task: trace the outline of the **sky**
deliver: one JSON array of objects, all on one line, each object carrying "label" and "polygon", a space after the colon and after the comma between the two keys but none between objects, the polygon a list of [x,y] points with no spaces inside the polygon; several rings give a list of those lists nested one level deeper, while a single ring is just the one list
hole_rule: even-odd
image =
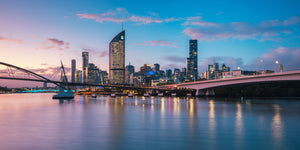
[{"label": "sky", "polygon": [[[88,0],[82,1],[72,0],[0,0],[0,61],[31,70],[46,77],[51,76],[60,65],[60,59],[68,69],[71,65],[71,60],[76,58],[78,71],[82,69],[82,60],[81,53],[84,49],[90,53],[90,63],[94,63],[102,70],[108,71],[108,48],[110,40],[122,30],[122,23],[126,33],[125,46],[125,63],[134,65],[137,72],[142,65],[159,63],[162,69],[185,68],[188,55],[189,39],[198,39],[198,64],[200,73],[207,70],[207,65],[218,61],[220,65],[224,63],[234,71],[238,66],[243,70],[263,70],[267,69],[278,71],[278,64],[274,64],[276,60],[283,65],[284,71],[300,70],[300,8],[300,1],[294,0],[267,1],[259,0],[243,1],[237,0],[215,1],[200,0],[194,1],[187,0],[183,1],[177,0],[168,1],[156,0],[147,1],[129,0]],[[0,86],[14,87],[27,85],[32,83],[0,80]],[[0,66],[0,70],[7,70],[6,66]]]}]

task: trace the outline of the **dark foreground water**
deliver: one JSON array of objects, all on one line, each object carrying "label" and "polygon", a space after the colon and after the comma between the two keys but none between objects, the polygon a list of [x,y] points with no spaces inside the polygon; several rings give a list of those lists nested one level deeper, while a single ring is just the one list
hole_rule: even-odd
[{"label": "dark foreground water", "polygon": [[247,149],[251,150],[268,149],[300,149],[300,100],[250,99],[246,99],[242,102],[238,100],[228,99],[202,98],[172,98],[166,97],[162,98],[156,97],[151,98],[137,97],[130,98],[126,97],[119,97],[113,98],[105,96],[94,98],[83,96],[76,96],[73,101],[65,101],[62,103],[51,98],[53,94],[6,94],[0,96],[0,150],[61,150],[120,149],[162,149],[223,149]]}]

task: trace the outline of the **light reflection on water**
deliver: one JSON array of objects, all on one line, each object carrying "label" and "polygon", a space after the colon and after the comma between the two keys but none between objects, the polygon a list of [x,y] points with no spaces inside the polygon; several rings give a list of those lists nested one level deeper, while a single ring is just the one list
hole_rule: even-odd
[{"label": "light reflection on water", "polygon": [[274,100],[244,99],[245,104],[237,100],[212,98],[144,97],[118,97],[100,96],[93,98],[86,96],[76,96],[74,100],[64,101],[51,100],[52,94],[9,94],[0,96],[0,132],[2,136],[0,138],[0,150],[19,149],[50,149],[144,149],[299,149],[300,145],[298,141],[300,133],[299,127],[300,121],[300,100]]}]

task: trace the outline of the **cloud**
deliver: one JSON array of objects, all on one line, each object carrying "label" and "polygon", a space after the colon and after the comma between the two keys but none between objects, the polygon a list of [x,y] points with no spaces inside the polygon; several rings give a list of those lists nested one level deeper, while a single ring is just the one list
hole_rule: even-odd
[{"label": "cloud", "polygon": [[300,54],[300,48],[294,48],[280,47],[276,49],[273,49],[269,52],[262,55],[260,58],[263,61],[261,62],[265,68],[271,68],[273,71],[274,67],[276,69],[279,67],[276,67],[275,61],[279,61],[279,64],[283,64],[283,67],[287,69],[288,70],[299,70],[300,68],[300,60],[299,62]]},{"label": "cloud", "polygon": [[172,56],[168,56],[164,58],[167,60],[175,63],[185,63],[186,62],[186,58],[184,57]]},{"label": "cloud", "polygon": [[139,16],[134,14],[130,14],[125,8],[116,8],[118,9],[108,11],[100,14],[91,14],[85,13],[75,14],[81,19],[88,19],[93,20],[96,22],[102,23],[107,22],[119,23],[122,22],[130,22],[137,23],[137,25],[148,24],[153,23],[157,23],[170,22],[179,21],[183,19],[184,18],[173,18],[175,17],[169,18],[165,18],[167,19],[160,18],[158,14],[153,12],[149,12],[149,14],[152,16]]},{"label": "cloud", "polygon": [[49,39],[45,39],[47,40],[54,44],[59,45],[57,46],[61,46],[64,45],[64,41],[52,38],[47,38]]},{"label": "cloud", "polygon": [[152,46],[156,46],[158,44],[161,46],[171,46],[172,44],[173,43],[163,40],[153,40],[155,41],[150,41],[150,45]]},{"label": "cloud", "polygon": [[[283,65],[283,71],[287,71],[300,70],[300,60],[299,62],[300,54],[300,48],[296,48],[278,47],[278,48],[270,50],[270,51],[264,54],[263,54],[258,58],[247,64],[245,64],[242,58],[226,57],[214,57],[208,58],[203,61],[199,64],[199,71],[200,73],[208,70],[208,65],[214,63],[214,60],[219,63],[219,68],[223,63],[227,66],[231,68],[231,70],[236,70],[238,66],[239,67],[243,70],[255,71],[256,70],[273,70],[277,72],[280,70],[278,68],[280,63],[281,64]],[[278,60],[279,64],[274,63]]]},{"label": "cloud", "polygon": [[101,52],[100,53],[99,57],[104,57],[109,55],[109,51],[107,50]]},{"label": "cloud", "polygon": [[176,42],[164,40],[153,40],[151,41],[145,41],[141,43],[135,43],[135,45],[143,46],[146,45],[155,46],[159,45],[162,46],[166,46],[170,47],[179,48],[179,46],[174,44],[178,44]]},{"label": "cloud", "polygon": [[79,16],[82,20],[82,18],[94,20],[97,22],[103,23],[104,22],[113,22],[118,23],[126,21],[125,19],[112,17],[101,17],[100,15],[94,14],[77,14],[77,16]]},{"label": "cloud", "polygon": [[63,50],[69,49],[69,45],[71,45],[67,42],[63,42],[65,41],[54,38],[47,38],[42,44],[42,48],[45,49],[54,49],[62,51]]},{"label": "cloud", "polygon": [[148,17],[134,16],[134,15],[130,17],[129,20],[133,22],[138,22],[140,24],[144,24],[157,23],[161,23],[164,21],[160,19],[150,18],[152,17]]},{"label": "cloud", "polygon": [[13,42],[17,42],[15,43],[21,44],[25,43],[23,40],[11,38],[3,37],[0,36],[0,41]]},{"label": "cloud", "polygon": [[293,17],[291,18],[286,20],[282,23],[286,26],[299,24],[298,23],[300,22],[300,17]]},{"label": "cloud", "polygon": [[217,26],[218,24],[216,23],[203,21],[201,16],[195,16],[191,17],[187,17],[186,21],[182,24],[185,26],[190,26],[188,25],[195,26],[203,26],[201,27],[206,26]]},{"label": "cloud", "polygon": [[300,24],[300,17],[294,17],[283,21],[275,20],[264,21],[257,23],[253,24],[245,22],[220,23],[209,22],[203,21],[201,17],[191,17],[182,25],[189,26],[182,32],[184,33],[192,38],[197,39],[201,41],[210,41],[224,39],[236,39],[243,40],[250,39],[263,41],[270,40],[275,40],[281,36],[279,35],[287,35],[293,33],[293,28],[289,26]]}]

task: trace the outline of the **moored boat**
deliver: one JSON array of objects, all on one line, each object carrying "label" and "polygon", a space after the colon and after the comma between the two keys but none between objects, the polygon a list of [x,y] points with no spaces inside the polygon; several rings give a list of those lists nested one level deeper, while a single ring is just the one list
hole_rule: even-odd
[{"label": "moored boat", "polygon": [[110,93],[112,94],[109,96],[114,97],[117,95],[115,93]]},{"label": "moored boat", "polygon": [[133,97],[134,95],[135,94],[129,93],[128,92],[128,97]]}]

